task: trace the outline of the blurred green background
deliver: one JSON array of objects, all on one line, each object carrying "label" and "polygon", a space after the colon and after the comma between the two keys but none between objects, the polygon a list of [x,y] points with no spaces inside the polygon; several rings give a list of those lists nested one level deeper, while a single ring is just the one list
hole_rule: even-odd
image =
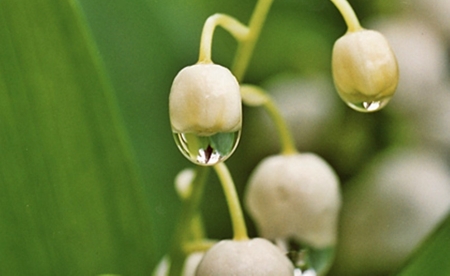
[{"label": "blurred green background", "polygon": [[[167,250],[175,224],[180,204],[173,187],[173,179],[180,170],[192,165],[177,151],[172,138],[168,116],[168,96],[173,78],[182,67],[196,62],[201,28],[206,18],[215,12],[227,13],[244,22],[248,20],[256,1],[231,1],[83,0],[6,0],[0,2],[0,163],[0,275],[95,275],[105,273],[128,275],[148,275]],[[330,78],[330,61],[333,42],[344,33],[345,25],[335,7],[328,1],[276,0],[267,20],[246,77],[245,82],[260,84],[280,73],[308,76],[323,74]],[[299,148],[320,153],[335,167],[344,183],[376,153],[406,135],[395,127],[396,121],[382,112],[368,116],[350,111],[343,104],[337,107],[339,116],[311,148]],[[276,147],[266,147],[267,139],[251,122],[258,121],[258,112],[245,108],[243,139],[235,154],[228,163],[241,195],[250,171],[262,157],[278,152]],[[231,229],[227,210],[218,181],[212,176],[205,195],[204,213],[207,232],[211,238],[231,238]],[[374,15],[397,13],[401,2],[360,0],[351,2],[363,22]],[[237,45],[230,35],[219,29],[214,39],[213,60],[228,67]],[[427,251],[449,254],[439,241],[437,247]],[[256,235],[252,222],[248,220],[252,235]],[[432,254],[424,263],[428,265],[434,258]],[[449,225],[441,227],[448,233]]]}]

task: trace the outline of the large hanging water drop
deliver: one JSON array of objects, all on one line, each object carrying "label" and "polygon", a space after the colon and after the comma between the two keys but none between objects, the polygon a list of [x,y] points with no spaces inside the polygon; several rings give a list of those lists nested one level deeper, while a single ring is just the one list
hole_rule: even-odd
[{"label": "large hanging water drop", "polygon": [[346,101],[344,100],[348,106],[357,111],[366,113],[378,111],[387,105],[391,98],[392,97],[388,97],[378,100],[368,101],[356,102]]},{"label": "large hanging water drop", "polygon": [[233,132],[219,133],[207,136],[204,136],[193,133],[183,133],[173,132],[174,138],[177,146],[183,155],[189,160],[197,165],[210,166],[217,164],[219,162],[225,161],[235,150],[239,141],[241,130]]}]

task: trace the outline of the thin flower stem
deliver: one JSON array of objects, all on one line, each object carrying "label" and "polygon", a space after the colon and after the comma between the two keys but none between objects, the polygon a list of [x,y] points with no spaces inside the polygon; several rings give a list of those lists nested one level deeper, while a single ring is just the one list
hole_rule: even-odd
[{"label": "thin flower stem", "polygon": [[194,241],[203,239],[206,235],[205,234],[204,228],[203,221],[201,214],[198,210],[197,212],[192,218],[190,225],[191,239],[194,240]]},{"label": "thin flower stem", "polygon": [[295,154],[298,153],[296,148],[295,143],[288,126],[286,122],[281,114],[279,110],[270,96],[266,94],[267,100],[264,105],[265,108],[275,124],[278,132],[280,136],[281,144],[282,150],[281,148],[281,153],[285,155]]},{"label": "thin flower stem", "polygon": [[355,32],[361,30],[362,28],[358,19],[354,11],[351,6],[348,2],[347,0],[331,0],[333,3],[338,9],[342,15],[345,21],[348,28],[348,32]]},{"label": "thin flower stem", "polygon": [[208,167],[200,166],[196,166],[196,174],[192,184],[192,191],[189,198],[183,202],[183,207],[174,235],[169,254],[171,264],[168,275],[171,276],[180,276],[186,256],[181,245],[185,244],[192,235],[189,230],[191,226],[192,221],[198,213],[199,206],[201,201],[206,180],[209,169]]},{"label": "thin flower stem", "polygon": [[212,43],[214,31],[217,26],[221,26],[236,38],[236,40],[241,41],[245,40],[248,37],[249,31],[248,27],[241,23],[233,17],[223,14],[215,14],[207,18],[203,28],[200,45],[199,58],[199,63],[212,63],[211,52]]},{"label": "thin flower stem", "polygon": [[247,240],[248,238],[247,231],[242,210],[232,177],[225,163],[221,162],[213,166],[216,172],[222,185],[230,213],[233,230],[234,235],[232,240]]},{"label": "thin flower stem", "polygon": [[195,252],[202,252],[206,251],[216,244],[217,244],[218,241],[216,240],[208,240],[204,239],[206,240],[197,241],[190,243],[186,243],[183,248],[183,249],[186,253],[188,255]]},{"label": "thin flower stem", "polygon": [[250,60],[251,56],[260,33],[263,26],[268,13],[272,4],[273,0],[259,0],[255,8],[249,23],[249,32],[245,40],[241,41],[238,48],[231,71],[232,71],[238,81],[242,81]]},{"label": "thin flower stem", "polygon": [[281,153],[286,155],[298,153],[295,144],[294,140],[288,126],[286,122],[275,103],[268,93],[258,86],[252,85],[243,84],[241,87],[241,92],[243,103],[250,106],[264,106],[264,107],[273,121],[276,127],[280,137],[281,145]]}]

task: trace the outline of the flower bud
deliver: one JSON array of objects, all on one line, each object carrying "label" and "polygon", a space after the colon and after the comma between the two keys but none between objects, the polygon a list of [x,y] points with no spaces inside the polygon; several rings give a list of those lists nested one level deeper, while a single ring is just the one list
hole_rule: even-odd
[{"label": "flower bud", "polygon": [[199,63],[182,69],[175,78],[173,82],[169,98],[169,105],[170,119],[173,131],[180,133],[194,133],[206,136],[221,132],[235,132],[241,128],[242,112],[241,99],[239,85],[236,79],[228,69],[222,66],[214,64],[205,64]]},{"label": "flower bud", "polygon": [[293,239],[300,243],[317,249],[332,247],[336,244],[338,215],[341,204],[338,178],[332,168],[320,157],[311,153],[303,153],[292,155],[278,155],[265,158],[256,168],[250,178],[245,197],[246,206],[262,236],[271,240],[280,239]]},{"label": "flower bud", "polygon": [[287,257],[282,253],[280,249],[267,240],[259,238],[248,240],[225,240],[221,241],[208,250],[205,254],[197,269],[196,276],[223,275],[246,276],[250,275],[267,276],[277,275],[278,276],[292,276],[294,272],[294,267]]},{"label": "flower bud", "polygon": [[383,35],[375,31],[362,29],[362,30],[347,33],[336,41],[333,49],[332,60],[332,70],[335,86],[340,96],[348,105],[356,110],[364,112],[369,112],[378,110],[385,106],[393,95],[397,86],[399,78],[399,73],[396,58],[388,42]]},{"label": "flower bud", "polygon": [[185,200],[186,200],[190,197],[192,190],[192,181],[194,180],[195,176],[195,170],[191,168],[188,168],[183,170],[178,173],[175,179],[175,189],[180,199]]}]

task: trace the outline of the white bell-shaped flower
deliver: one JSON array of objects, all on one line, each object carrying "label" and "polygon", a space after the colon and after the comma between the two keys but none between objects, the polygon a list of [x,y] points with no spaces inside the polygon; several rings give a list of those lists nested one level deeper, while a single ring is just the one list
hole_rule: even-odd
[{"label": "white bell-shaped flower", "polygon": [[171,125],[174,132],[183,133],[194,133],[200,135],[207,136],[223,132],[234,132],[241,129],[242,115],[242,108],[240,90],[238,82],[231,72],[225,67],[215,64],[209,64],[199,63],[194,65],[185,67],[178,73],[173,82],[169,98],[169,108]]},{"label": "white bell-shaped flower", "polygon": [[169,108],[172,130],[176,144],[183,155],[197,165],[210,166],[226,160],[230,157],[236,148],[240,137],[242,121],[242,108],[239,84],[231,72],[226,67],[210,63],[197,63],[197,64],[183,68],[174,79],[169,98]]},{"label": "white bell-shaped flower", "polygon": [[273,240],[280,239],[293,239],[298,242],[317,249],[332,247],[336,244],[338,216],[341,204],[339,181],[333,169],[320,157],[311,153],[303,153],[291,155],[278,155],[265,158],[256,168],[250,178],[245,197],[246,206],[262,237]]},{"label": "white bell-shaped flower", "polygon": [[261,238],[257,238],[249,240],[222,240],[207,251],[204,256],[197,269],[196,276],[208,276],[212,275],[219,276],[229,276],[227,275],[242,276],[254,275],[263,276],[292,276],[294,273],[294,267],[286,255],[282,253],[280,249],[270,242]]},{"label": "white bell-shaped flower", "polygon": [[351,107],[359,111],[368,112],[379,110],[386,105],[393,95],[396,89],[399,78],[399,72],[396,58],[388,42],[382,34],[377,31],[362,29],[354,32],[348,32],[336,41],[333,48],[332,59],[332,70],[335,86],[341,98]]}]

